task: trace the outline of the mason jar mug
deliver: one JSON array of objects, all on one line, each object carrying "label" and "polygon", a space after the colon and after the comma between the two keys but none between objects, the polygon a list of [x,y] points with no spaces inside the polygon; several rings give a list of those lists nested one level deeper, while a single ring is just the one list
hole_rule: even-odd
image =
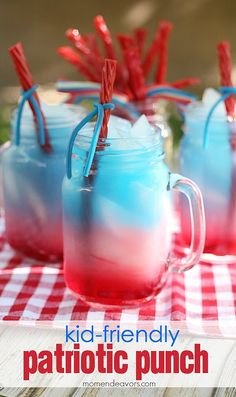
[{"label": "mason jar mug", "polygon": [[[204,203],[206,219],[206,236],[204,252],[208,254],[227,255],[225,254],[236,255],[236,233],[235,212],[232,208],[233,203],[236,199],[234,192],[236,193],[236,182],[234,172],[236,169],[233,163],[233,156],[230,141],[230,128],[225,116],[213,115],[208,127],[208,145],[204,148],[204,132],[207,114],[203,112],[202,107],[196,105],[186,110],[185,117],[185,131],[180,147],[180,172],[197,183],[202,193]],[[188,218],[188,207],[186,201],[180,200],[179,205],[181,224],[181,244],[189,244],[191,233],[191,227]]]},{"label": "mason jar mug", "polygon": [[[169,270],[182,271],[192,267],[199,260],[204,244],[204,213],[200,191],[192,181],[176,174],[171,174],[163,160],[164,156],[161,135],[156,129],[151,136],[136,138],[109,138],[99,144],[97,149],[89,176],[84,177],[84,170],[93,132],[93,125],[85,125],[75,141],[73,153],[69,150],[67,154],[67,172],[63,184],[64,234],[64,274],[67,285],[72,292],[88,303],[100,307],[121,306],[125,307],[136,306],[151,299],[161,290]],[[187,257],[180,259],[174,258],[172,251],[172,225],[173,221],[172,202],[172,190],[180,191],[188,197],[191,209],[193,232],[190,252]]]},{"label": "mason jar mug", "polygon": [[3,193],[6,228],[6,239],[11,246],[22,254],[38,260],[49,261],[57,261],[62,259],[63,250],[62,237],[62,208],[61,189],[63,177],[65,173],[65,155],[70,134],[78,122],[78,116],[69,110],[67,105],[43,105],[43,112],[45,117],[47,129],[51,145],[51,151],[47,152],[38,144],[36,129],[32,113],[28,105],[26,105],[22,114],[21,120],[20,135],[16,135],[18,111],[14,113],[11,125],[12,131],[12,142],[10,147],[4,151],[2,162]]}]

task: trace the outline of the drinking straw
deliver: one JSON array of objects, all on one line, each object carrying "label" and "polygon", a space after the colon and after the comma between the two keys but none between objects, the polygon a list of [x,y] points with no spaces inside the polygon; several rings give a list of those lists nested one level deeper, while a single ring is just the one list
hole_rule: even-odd
[{"label": "drinking straw", "polygon": [[[103,150],[105,146],[105,139],[107,138],[108,128],[108,123],[110,115],[110,111],[115,108],[111,101],[113,92],[113,88],[115,79],[116,67],[117,61],[113,60],[105,59],[104,67],[102,73],[102,78],[100,96],[100,103],[95,103],[94,105],[95,109],[86,116],[77,126],[72,133],[71,136],[68,147],[66,159],[66,174],[69,179],[72,177],[71,160],[73,148],[76,138],[80,130],[95,117],[97,117],[88,154],[85,164],[84,171],[83,175],[87,177],[91,176],[90,171],[93,161],[96,150]],[[98,144],[99,138],[100,139],[99,146]]]},{"label": "drinking straw", "polygon": [[[85,81],[73,81],[57,80],[56,87],[59,92],[70,93],[70,97],[67,103],[79,103],[84,100],[90,99],[91,100],[99,101],[100,95],[100,90],[101,84],[97,83]],[[116,92],[118,91],[113,91],[112,103],[118,108],[121,113],[125,115],[125,117],[131,120],[136,120],[136,118],[140,116],[140,114],[132,103],[129,102],[129,97],[122,93]]]},{"label": "drinking straw", "polygon": [[[84,81],[74,81],[58,80],[56,85],[58,92],[70,93],[79,102],[86,99],[99,99],[100,85],[99,83]],[[146,97],[152,97],[166,99],[170,101],[173,101],[184,104],[188,104],[197,99],[194,95],[171,86],[173,84],[157,85],[153,85],[151,84],[145,87],[146,91]],[[135,106],[131,103],[131,98],[125,94],[121,93],[118,91],[114,90],[112,102],[117,106],[125,109],[136,117],[138,117],[139,113]]]},{"label": "drinking straw", "polygon": [[70,63],[77,68],[77,69],[85,78],[95,82],[98,82],[99,80],[98,76],[93,72],[89,69],[85,62],[82,61],[78,53],[73,49],[67,46],[62,46],[64,47],[59,47],[57,51],[60,56],[61,56]]},{"label": "drinking straw", "polygon": [[144,99],[146,95],[145,80],[142,67],[140,55],[138,47],[131,47],[123,51],[123,52],[127,68],[128,68],[129,73],[129,77],[130,87],[132,91],[133,95],[136,100]]},{"label": "drinking straw", "polygon": [[[24,52],[22,44],[19,42],[9,48],[9,52],[12,58],[16,72],[23,90],[26,92],[33,88],[34,84],[33,78],[30,71]],[[45,142],[41,147],[46,151],[51,151],[51,148],[49,136],[46,126],[46,120],[44,115],[42,109],[39,97],[36,91],[31,94],[37,104],[43,121]],[[32,111],[36,128],[38,140],[39,142],[39,127],[37,119],[36,111],[29,98],[29,105]]]},{"label": "drinking straw", "polygon": [[[110,115],[110,111],[115,107],[111,102],[115,78],[116,68],[117,61],[113,60],[105,59],[104,67],[102,73],[102,78],[100,96],[100,103],[95,105],[95,111],[91,112],[77,127],[74,131],[72,135],[73,138],[70,143],[70,149],[73,145],[74,139],[81,127],[81,126],[85,124],[86,120],[91,120],[97,113],[97,118],[91,142],[89,150],[84,169],[84,176],[88,178],[91,174],[90,171],[93,163],[95,152],[98,151],[104,150],[106,145],[105,140],[107,138],[108,130],[108,123]],[[70,161],[70,150],[68,150],[69,156],[69,165]],[[69,170],[68,175],[70,175],[70,167],[67,169]]]},{"label": "drinking straw", "polygon": [[169,37],[171,32],[173,28],[173,24],[171,22],[167,21],[161,21],[160,26],[160,39],[159,58],[158,65],[155,77],[155,81],[157,84],[161,84],[165,82],[166,81],[167,67],[167,54]]},{"label": "drinking straw", "polygon": [[149,85],[146,89],[146,97],[157,97],[185,104],[191,103],[192,101],[196,100],[196,96],[187,92],[181,90],[173,87],[172,86],[171,84],[163,84],[161,85]]},{"label": "drinking straw", "polygon": [[[112,100],[113,90],[115,79],[116,73],[116,69],[117,61],[109,59],[105,59],[105,62],[104,67],[102,73],[101,89],[100,94],[100,102],[101,104],[110,103]],[[106,138],[108,133],[108,123],[110,116],[111,111],[110,109],[106,109],[105,111],[104,109],[104,116],[101,130],[100,134],[100,138]]]},{"label": "drinking straw", "polygon": [[[89,94],[93,95],[97,95],[99,100],[99,96],[101,88],[101,84],[96,82],[84,81],[76,81],[58,80],[56,84],[56,87],[59,92],[75,94],[75,95],[82,96]],[[129,106],[128,101],[129,103],[129,98],[128,96],[124,94],[114,90],[113,93],[113,99],[118,102],[118,101],[123,102],[124,107],[125,106]]]},{"label": "drinking straw", "polygon": [[134,37],[136,44],[138,46],[140,53],[141,58],[142,56],[143,50],[147,36],[147,29],[143,28],[138,28],[134,30]]},{"label": "drinking straw", "polygon": [[[107,137],[107,131],[110,114],[110,109],[114,83],[115,79],[117,61],[108,59],[105,59],[105,63],[102,72],[102,76],[100,96],[100,104],[97,105],[97,113],[98,115],[89,151],[84,170],[84,177],[82,181],[83,187],[83,193],[81,197],[82,211],[82,231],[81,236],[82,242],[81,244],[83,251],[82,255],[85,263],[89,263],[91,257],[94,253],[93,247],[94,243],[94,239],[92,238],[93,222],[94,222],[92,214],[93,202],[97,198],[92,194],[90,187],[95,185],[95,181],[96,175],[92,172],[90,172],[96,150],[103,150],[105,146],[104,143],[97,145],[98,139],[101,138],[103,139]],[[96,284],[93,284],[93,294],[96,295],[97,287],[96,289]],[[91,294],[91,284],[89,278],[87,284]],[[100,117],[103,113],[103,122],[101,117]]]},{"label": "drinking straw", "polygon": [[[232,170],[231,191],[229,207],[228,222],[228,232],[230,241],[233,235],[235,238],[236,222],[236,137],[236,133],[235,122],[236,118],[235,109],[235,99],[233,95],[225,99],[225,107],[229,118],[230,124],[230,142],[232,151],[233,161]],[[232,78],[232,70],[231,51],[229,42],[223,41],[217,44],[217,50],[219,63],[221,82],[222,87],[233,87]]]}]

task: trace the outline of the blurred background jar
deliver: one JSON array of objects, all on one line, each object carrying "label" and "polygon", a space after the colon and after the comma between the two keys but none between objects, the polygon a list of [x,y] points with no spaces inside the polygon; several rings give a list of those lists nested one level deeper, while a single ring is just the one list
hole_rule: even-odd
[{"label": "blurred background jar", "polygon": [[6,239],[13,248],[26,256],[40,260],[54,262],[62,259],[62,217],[61,186],[65,171],[65,155],[70,135],[79,120],[78,116],[65,105],[49,105],[43,104],[42,108],[51,145],[51,151],[44,150],[38,141],[36,128],[32,113],[28,105],[23,110],[21,122],[20,141],[18,142],[16,135],[16,123],[18,111],[14,112],[11,124],[12,135],[10,147],[3,152],[2,165],[3,193],[6,227]]}]

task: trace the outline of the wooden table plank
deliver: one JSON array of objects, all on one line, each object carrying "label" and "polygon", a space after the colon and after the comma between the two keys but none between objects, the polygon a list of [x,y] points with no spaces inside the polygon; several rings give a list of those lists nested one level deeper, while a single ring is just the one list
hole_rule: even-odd
[{"label": "wooden table plank", "polygon": [[101,389],[95,388],[85,389],[81,388],[77,389],[73,388],[54,388],[50,389],[40,388],[22,388],[24,389],[16,388],[4,388],[0,390],[0,397],[72,397],[131,397],[129,396],[136,397],[236,397],[236,388],[169,388],[137,389]]}]

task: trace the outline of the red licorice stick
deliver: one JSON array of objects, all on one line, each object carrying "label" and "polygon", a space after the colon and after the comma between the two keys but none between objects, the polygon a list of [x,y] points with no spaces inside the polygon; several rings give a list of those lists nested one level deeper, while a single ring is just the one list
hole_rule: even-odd
[{"label": "red licorice stick", "polygon": [[135,44],[134,40],[131,36],[122,34],[117,34],[117,39],[120,45],[122,51],[124,51],[131,47],[135,46]]},{"label": "red licorice stick", "polygon": [[77,29],[76,29],[71,28],[67,29],[65,33],[68,40],[84,53],[87,54],[90,52],[88,48],[86,46],[86,40],[82,36]]},{"label": "red licorice stick", "polygon": [[94,18],[94,25],[97,32],[102,41],[106,52],[106,56],[110,59],[116,59],[116,56],[114,47],[112,41],[112,37],[110,32],[105,22],[104,18],[100,15],[99,15]]},{"label": "red licorice stick", "polygon": [[141,63],[140,54],[138,47],[132,47],[134,48],[129,48],[123,52],[125,60],[129,73],[129,79],[130,87],[132,91],[134,98],[138,100],[143,99],[144,99],[146,94],[145,81],[144,77]]},{"label": "red licorice stick", "polygon": [[167,21],[161,21],[160,26],[160,43],[159,60],[157,69],[155,77],[155,81],[157,84],[161,84],[165,82],[166,81],[167,67],[167,54],[169,37],[171,32],[173,28],[173,24],[171,22]]},{"label": "red licorice stick", "polygon": [[123,63],[119,62],[117,65],[117,71],[115,84],[117,89],[118,90],[125,93],[125,94],[129,96],[130,94],[130,90],[128,85],[129,75],[127,69]]},{"label": "red licorice stick", "polygon": [[[124,91],[128,96],[132,96],[133,98],[132,90],[130,90],[129,83],[129,73],[126,66],[123,64],[119,63],[118,65],[117,78],[118,76],[117,82],[119,87],[124,90]],[[134,46],[135,44],[134,40],[131,36],[122,34],[118,34],[117,37],[122,53],[129,48]],[[118,84],[120,83],[121,85]]]},{"label": "red licorice stick", "polygon": [[[105,59],[105,62],[104,67],[102,71],[102,78],[100,96],[100,104],[109,103],[112,101],[113,89],[114,84],[116,75],[116,70],[117,60]],[[104,117],[102,126],[100,134],[100,138],[106,138],[108,133],[108,123],[111,111],[107,108],[104,112]]]},{"label": "red licorice stick", "polygon": [[103,61],[101,57],[94,54],[96,53],[92,52],[90,47],[88,47],[86,41],[83,36],[80,35],[78,30],[76,29],[68,29],[66,32],[66,36],[73,44],[80,53],[83,54],[85,60],[87,64],[96,70],[97,71],[95,72],[100,74],[103,66]]},{"label": "red licorice stick", "polygon": [[[218,43],[217,48],[218,57],[219,61],[220,74],[221,78],[221,85],[224,86],[233,87],[232,78],[232,68],[231,51],[229,42],[225,41],[221,41],[223,42]],[[235,116],[235,101],[234,96],[230,96],[229,98],[225,100],[225,105],[227,113],[230,116]]]},{"label": "red licorice stick", "polygon": [[94,82],[99,82],[99,79],[96,74],[91,71],[88,67],[81,59],[78,53],[70,47],[65,46],[63,47],[59,47],[57,51],[59,55],[60,55],[66,60],[77,68],[81,74],[82,75],[87,79],[88,79]]},{"label": "red licorice stick", "polygon": [[159,53],[160,47],[160,28],[159,26],[157,30],[156,30],[154,38],[147,52],[142,65],[144,76],[147,77],[152,67],[153,63],[156,58],[157,54]]},{"label": "red licorice stick", "polygon": [[96,36],[94,33],[90,33],[82,36],[86,42],[88,47],[90,48],[91,52],[95,54],[97,57],[101,58],[101,56],[97,41]]},{"label": "red licorice stick", "polygon": [[143,28],[138,28],[134,30],[134,36],[137,47],[138,46],[140,53],[141,57],[142,56],[143,50],[147,36],[147,29]]},{"label": "red licorice stick", "polygon": [[174,88],[180,89],[185,88],[194,85],[198,84],[202,81],[199,78],[191,77],[189,78],[188,78],[177,80],[169,84]]},{"label": "red licorice stick", "polygon": [[[13,46],[9,48],[9,52],[13,60],[16,72],[20,81],[20,83],[24,91],[25,91],[31,88],[34,84],[34,82],[27,63],[24,53],[23,48],[21,43],[18,43]],[[34,92],[33,95],[39,105],[39,98],[37,92]]]},{"label": "red licorice stick", "polygon": [[[9,48],[9,52],[13,60],[16,72],[18,76],[21,85],[24,91],[30,90],[34,84],[34,82],[28,66],[28,64],[24,54],[23,48],[21,43],[18,43]],[[42,111],[41,104],[37,92],[35,92],[32,94],[38,105],[41,113],[44,125],[45,141],[44,149],[50,151],[51,149],[49,137],[48,132],[46,126],[46,121],[44,115]],[[38,124],[35,110],[33,106],[29,100],[29,105],[32,111],[37,129],[37,135],[38,133]]]},{"label": "red licorice stick", "polygon": [[[103,43],[105,50],[105,51],[107,58],[112,59],[117,59],[114,46],[112,41],[112,37],[110,32],[103,17],[99,15],[94,18],[94,25],[97,32]],[[128,93],[127,86],[127,75],[126,71],[124,67],[125,66],[120,63],[117,64],[117,69],[116,84],[117,88],[126,93]]]}]

